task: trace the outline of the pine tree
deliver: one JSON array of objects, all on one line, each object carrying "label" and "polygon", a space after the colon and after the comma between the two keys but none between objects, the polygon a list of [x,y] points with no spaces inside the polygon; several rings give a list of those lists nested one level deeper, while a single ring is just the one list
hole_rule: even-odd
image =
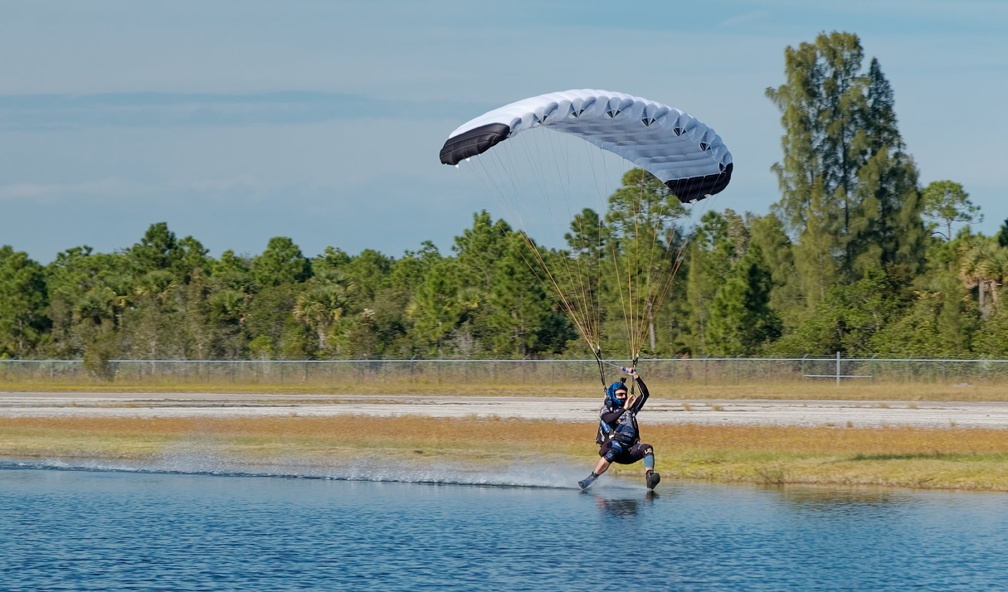
[{"label": "pine tree", "polygon": [[690,350],[696,355],[710,353],[707,344],[708,326],[712,312],[711,307],[716,295],[727,280],[731,268],[747,249],[748,232],[739,216],[731,210],[727,210],[724,214],[712,211],[706,212],[701,219],[701,223],[689,245],[687,259],[689,263],[685,280],[685,289],[688,306],[690,334],[687,343]]},{"label": "pine tree", "polygon": [[816,41],[785,50],[786,83],[767,90],[767,95],[781,111],[783,160],[773,166],[783,195],[775,207],[794,242],[794,259],[808,311],[814,309],[834,284],[855,282],[870,271],[881,270],[885,275],[908,279],[921,268],[925,243],[917,185],[917,172],[897,130],[892,89],[874,58],[867,73],[862,73],[863,50],[857,35],[836,32],[818,35]]},{"label": "pine tree", "polygon": [[759,247],[753,245],[733,267],[727,279],[719,289],[711,306],[710,321],[707,332],[708,348],[712,354],[724,356],[754,355],[763,346],[780,336],[781,320],[769,306],[772,278]]},{"label": "pine tree", "polygon": [[852,225],[850,247],[851,268],[855,278],[875,269],[884,269],[887,274],[907,281],[919,272],[923,264],[927,237],[922,218],[923,203],[918,192],[918,174],[914,163],[904,150],[905,146],[898,130],[892,89],[882,72],[878,60],[873,58],[868,72],[864,123],[867,141],[865,159],[859,170],[855,196],[858,206],[857,223]]},{"label": "pine tree", "polygon": [[488,319],[488,324],[493,328],[492,351],[495,356],[510,358],[528,359],[549,351],[558,342],[563,345],[571,335],[552,335],[550,330],[557,325],[553,320],[553,300],[528,264],[536,257],[526,251],[537,247],[516,238],[509,241],[509,247],[494,267],[495,282],[490,298],[492,314]]},{"label": "pine tree", "polygon": [[607,244],[613,271],[604,275],[608,282],[608,324],[623,323],[623,330],[607,330],[602,333],[611,337],[621,333],[627,336],[630,358],[637,357],[646,345],[653,352],[660,348],[657,325],[658,313],[667,297],[677,272],[677,261],[684,243],[684,235],[677,222],[687,214],[685,208],[668,187],[650,173],[641,169],[632,169],[623,176],[622,185],[610,198],[605,220],[608,227]]}]

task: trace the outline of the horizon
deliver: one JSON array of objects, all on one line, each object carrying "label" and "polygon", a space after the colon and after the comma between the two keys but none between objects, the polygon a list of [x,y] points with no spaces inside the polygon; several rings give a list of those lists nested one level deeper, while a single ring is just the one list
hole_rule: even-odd
[{"label": "horizon", "polygon": [[572,88],[600,88],[647,97],[686,110],[714,128],[733,152],[735,167],[732,183],[708,207],[765,215],[781,197],[770,165],[782,159],[780,114],[763,91],[784,81],[784,51],[833,29],[858,34],[864,49],[864,68],[876,57],[893,89],[900,132],[919,169],[921,186],[947,179],[962,184],[985,218],[972,229],[991,237],[1008,217],[1008,171],[997,163],[997,143],[1008,131],[998,100],[1008,77],[1008,5],[988,0],[962,2],[853,0],[840,6],[808,6],[794,0],[763,2],[733,0],[717,4],[644,2],[629,10],[601,10],[603,3],[515,2],[503,7],[436,0],[422,5],[390,0],[377,5],[342,2],[150,2],[138,5],[120,0],[84,4],[10,3],[0,27],[0,48],[13,57],[0,87],[0,241],[46,265],[61,251],[85,245],[102,254],[130,248],[153,223],[164,222],[177,237],[193,236],[217,259],[226,249],[245,256],[261,253],[272,237],[288,237],[311,259],[331,246],[352,255],[369,248],[396,259],[430,241],[444,254],[481,209],[514,225],[495,199],[479,193],[436,159],[449,132],[482,112],[525,97]]}]

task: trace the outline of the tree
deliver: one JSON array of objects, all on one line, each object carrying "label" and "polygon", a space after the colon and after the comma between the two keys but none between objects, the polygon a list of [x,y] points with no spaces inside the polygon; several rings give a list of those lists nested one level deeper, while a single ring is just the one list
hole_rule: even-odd
[{"label": "tree", "polygon": [[312,265],[290,238],[284,237],[275,237],[270,239],[264,252],[252,260],[250,273],[258,290],[251,297],[242,325],[251,342],[256,342],[260,356],[270,355],[285,359],[303,359],[311,356],[316,351],[317,337],[308,327],[294,317],[298,294],[304,289],[304,284],[312,275]]},{"label": "tree", "polygon": [[207,309],[208,321],[214,329],[212,348],[213,356],[231,360],[242,358],[245,354],[247,344],[243,331],[249,308],[255,289],[255,282],[250,274],[251,263],[247,258],[237,256],[230,250],[225,250],[218,261],[210,261],[211,272],[208,280]]},{"label": "tree", "polygon": [[464,322],[469,304],[462,300],[463,289],[457,262],[450,258],[444,258],[432,265],[424,281],[419,287],[407,310],[413,322],[413,334],[426,345],[429,352],[433,352],[439,357],[444,357],[447,338]]},{"label": "tree", "polygon": [[783,195],[775,207],[794,242],[794,260],[809,311],[814,309],[836,282],[854,282],[872,269],[883,269],[888,275],[896,266],[911,274],[917,270],[924,254],[919,205],[916,198],[917,171],[911,159],[903,153],[903,143],[897,130],[891,89],[875,59],[867,74],[861,72],[863,52],[857,35],[837,32],[819,35],[816,41],[785,50],[785,84],[765,92],[781,111],[783,160],[773,165]]},{"label": "tree", "polygon": [[903,314],[895,317],[872,338],[873,351],[878,355],[896,357],[938,358],[967,357],[971,352],[971,342],[979,324],[975,303],[963,300],[960,282],[952,273],[942,272],[930,282],[932,289],[916,290],[912,301]]},{"label": "tree", "polygon": [[495,265],[494,274],[496,279],[490,299],[492,313],[487,320],[490,327],[494,329],[492,344],[493,355],[526,359],[551,351],[555,351],[573,335],[566,331],[558,334],[556,329],[567,326],[554,318],[553,301],[547,293],[546,288],[529,266],[528,261],[537,257],[526,251],[537,247],[518,238],[509,241],[509,248]]},{"label": "tree", "polygon": [[[679,257],[687,241],[677,222],[687,214],[684,206],[666,185],[649,172],[641,169],[632,169],[623,176],[621,187],[610,196],[606,216],[608,257],[614,264],[614,272],[605,276],[612,279],[607,291],[610,310],[606,315],[610,322],[622,322],[630,340],[629,349],[632,357],[640,354],[645,336],[652,353],[659,348],[656,321],[658,312],[669,291],[678,268]],[[618,331],[606,331],[612,337]]]},{"label": "tree", "polygon": [[944,226],[944,232],[938,231],[938,225],[934,221],[930,225],[932,232],[947,241],[952,241],[952,224],[956,222],[970,224],[982,222],[983,218],[980,208],[972,203],[962,185],[949,180],[931,182],[921,193],[924,215],[928,218],[942,222]]},{"label": "tree", "polygon": [[202,266],[193,266],[187,277],[187,281],[180,293],[180,312],[184,321],[184,355],[186,359],[206,360],[214,358],[218,327],[211,322],[210,305],[209,300],[212,288]]},{"label": "tree", "polygon": [[741,218],[730,209],[723,214],[713,211],[706,212],[701,219],[701,223],[689,245],[687,258],[689,262],[685,286],[689,315],[690,336],[688,340],[688,349],[697,354],[709,353],[707,341],[712,304],[718,292],[727,280],[730,270],[747,249],[748,235]]},{"label": "tree", "polygon": [[970,297],[961,277],[962,256],[976,238],[963,235],[950,243],[931,240],[927,253],[926,268],[911,284],[906,306],[891,318],[884,328],[872,339],[873,351],[879,355],[897,357],[966,357],[972,354],[972,341],[980,322],[979,308],[976,300]]},{"label": "tree", "polygon": [[47,288],[43,267],[28,257],[27,253],[13,250],[11,246],[2,246],[0,250],[0,358],[7,357],[24,358],[34,353],[48,331],[50,326],[50,321],[45,314],[47,303]]},{"label": "tree", "polygon": [[349,287],[348,294],[354,301],[354,313],[359,312],[373,303],[374,298],[386,281],[393,263],[392,259],[372,249],[364,249],[360,254],[352,258],[338,269]]},{"label": "tree", "polygon": [[810,316],[790,334],[784,336],[772,346],[771,351],[776,354],[793,356],[812,355],[831,355],[837,352],[847,356],[871,355],[874,337],[894,318],[898,317],[905,304],[904,290],[879,271],[870,273],[860,280],[851,284],[837,284],[831,287]]},{"label": "tree", "polygon": [[999,245],[1003,247],[1008,247],[1008,218],[1002,224],[997,235],[997,240]]},{"label": "tree", "polygon": [[127,252],[134,263],[138,274],[142,274],[148,271],[172,269],[176,266],[182,254],[174,233],[169,230],[166,222],[160,222],[151,225],[139,242],[133,245]]},{"label": "tree", "polygon": [[866,112],[864,118],[866,148],[863,161],[857,172],[857,182],[853,189],[857,206],[857,217],[851,225],[849,256],[854,277],[861,277],[870,270],[883,269],[888,276],[909,281],[924,265],[927,234],[921,217],[923,205],[918,189],[918,172],[912,159],[905,151],[905,146],[898,130],[893,93],[889,83],[882,73],[878,60],[873,58],[867,75]]},{"label": "tree", "polygon": [[260,347],[260,355],[267,355],[281,359],[310,359],[317,350],[317,335],[303,323],[298,321],[293,314],[296,307],[298,294],[304,286],[300,284],[289,283],[263,288],[250,299],[242,324],[246,338],[250,342],[256,342]]},{"label": "tree", "polygon": [[604,285],[612,268],[612,260],[609,254],[612,242],[611,231],[599,214],[591,208],[585,208],[571,219],[569,231],[563,235],[569,249],[549,252],[539,251],[547,269],[552,270],[548,275],[537,271],[536,275],[553,288],[547,290],[573,324],[586,334],[584,343],[593,342],[592,348],[600,346],[599,326],[605,323],[608,313],[603,303]]},{"label": "tree", "polygon": [[709,351],[715,355],[728,356],[752,355],[780,335],[781,323],[779,318],[769,305],[772,282],[771,274],[763,258],[761,249],[753,244],[733,267],[725,282],[720,286],[711,305],[710,320],[707,330],[707,342]]},{"label": "tree", "polygon": [[973,354],[977,356],[995,359],[1008,359],[1008,339],[1004,339],[1008,332],[1008,306],[1001,300],[993,309],[987,318],[979,324],[973,338]]},{"label": "tree", "polygon": [[118,356],[119,341],[112,336],[122,324],[122,318],[129,305],[133,291],[133,263],[127,255],[121,253],[107,254],[95,254],[89,246],[70,248],[58,254],[55,260],[45,268],[49,297],[48,317],[52,320],[52,353],[58,357],[81,358],[92,345],[102,350],[102,356]]},{"label": "tree", "polygon": [[139,359],[180,359],[185,357],[185,320],[179,306],[179,285],[173,273],[165,269],[153,269],[134,280],[131,296],[131,306],[124,311],[119,331],[121,340],[131,357]]},{"label": "tree", "polygon": [[577,257],[585,255],[594,260],[604,259],[604,250],[609,237],[608,230],[599,214],[590,208],[584,208],[581,212],[574,216],[570,224],[569,232],[565,233],[564,238],[572,254]]},{"label": "tree", "polygon": [[320,352],[325,352],[329,350],[334,328],[345,312],[345,288],[339,284],[335,283],[323,284],[319,283],[298,294],[293,312],[294,318],[303,323],[316,334],[318,341],[317,347]]},{"label": "tree", "polygon": [[508,237],[513,229],[503,220],[493,221],[489,213],[483,210],[473,216],[473,224],[471,228],[464,230],[462,235],[456,236],[452,248],[460,265],[459,270],[467,284],[483,292],[492,290],[494,278],[493,270],[495,262],[501,258],[508,247]]},{"label": "tree", "polygon": [[406,311],[414,295],[423,283],[427,274],[435,263],[442,258],[436,246],[429,241],[425,241],[418,252],[406,251],[404,256],[394,261],[388,275],[386,285],[375,298],[370,327],[378,336],[376,355],[385,355],[403,358],[413,358],[422,351],[411,337],[412,322]]},{"label": "tree", "polygon": [[884,148],[869,158],[859,172],[859,183],[856,193],[859,200],[857,224],[851,226],[850,252],[852,277],[860,277],[871,271],[881,269],[891,276],[898,276],[908,281],[924,266],[927,235],[921,217],[922,204],[916,188],[917,173],[913,163],[900,153],[891,154]]},{"label": "tree", "polygon": [[987,318],[998,299],[999,293],[998,289],[1008,278],[1008,249],[1000,246],[992,239],[981,236],[965,237],[960,247],[960,277],[968,290],[976,289],[981,318]]},{"label": "tree", "polygon": [[253,259],[251,273],[259,286],[276,286],[304,282],[312,275],[310,260],[306,259],[300,249],[289,237],[274,237],[269,240],[267,247],[262,254]]},{"label": "tree", "polygon": [[800,285],[797,279],[792,243],[788,237],[783,224],[777,215],[771,213],[764,216],[754,216],[749,219],[748,224],[750,231],[750,244],[759,247],[772,277],[772,287],[770,297],[770,306],[780,316],[782,323],[782,332],[786,333],[801,323],[806,314]]},{"label": "tree", "polygon": [[187,236],[177,242],[178,256],[174,263],[175,273],[184,283],[189,283],[193,275],[198,272],[205,277],[210,274],[211,262],[208,256],[208,250],[197,240],[191,236]]},{"label": "tree", "polygon": [[[835,33],[819,35],[814,44],[803,43],[797,48],[788,47],[785,51],[785,73],[787,82],[776,89],[768,88],[765,93],[781,110],[785,135],[781,138],[785,161],[773,165],[783,193],[780,208],[790,226],[801,231],[808,221],[807,209],[813,196],[818,194],[840,213],[841,227],[848,225],[851,210],[847,192],[856,178],[856,154],[862,150],[863,138],[857,137],[861,119],[858,113],[863,110],[866,81],[859,73],[863,52],[856,34]],[[818,183],[820,191],[813,191]]]},{"label": "tree", "polygon": [[[496,264],[504,257],[512,242],[525,240],[513,232],[509,224],[503,220],[494,221],[485,210],[474,215],[472,227],[464,231],[462,235],[456,237],[452,248],[456,255],[456,272],[459,285],[456,296],[465,312],[464,325],[456,326],[456,337],[460,339],[462,348],[470,350],[484,348],[489,349],[494,337],[495,330],[488,320],[496,314],[492,294],[497,281]],[[536,262],[529,261],[528,265],[535,266]]]}]

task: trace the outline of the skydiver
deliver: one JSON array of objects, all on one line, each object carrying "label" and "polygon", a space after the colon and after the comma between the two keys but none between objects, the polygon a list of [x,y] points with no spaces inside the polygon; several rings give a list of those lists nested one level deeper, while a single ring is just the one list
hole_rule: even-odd
[{"label": "skydiver", "polygon": [[628,391],[624,378],[607,387],[606,396],[600,412],[600,424],[596,440],[600,447],[599,454],[600,458],[594,469],[588,477],[578,482],[581,489],[586,489],[615,462],[621,464],[632,464],[643,459],[646,486],[651,491],[660,482],[660,475],[654,471],[655,462],[652,445],[641,443],[636,417],[648,398],[649,390],[634,368],[626,372],[634,378],[640,390],[640,394],[628,398]]}]

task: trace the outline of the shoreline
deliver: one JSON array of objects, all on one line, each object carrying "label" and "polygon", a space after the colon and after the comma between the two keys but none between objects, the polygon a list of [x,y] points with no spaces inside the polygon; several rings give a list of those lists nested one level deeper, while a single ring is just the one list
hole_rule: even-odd
[{"label": "shoreline", "polygon": [[[171,461],[185,467],[266,464],[303,470],[306,466],[332,474],[428,474],[435,468],[466,466],[492,474],[495,466],[524,466],[549,458],[564,459],[557,464],[574,477],[595,464],[598,449],[594,442],[600,399],[588,398],[440,395],[287,395],[192,393],[0,393],[0,459],[23,459],[77,465]],[[1008,402],[912,402],[665,399],[652,397],[639,417],[644,440],[655,447],[658,471],[668,480],[767,486],[802,485],[1008,492]],[[640,465],[616,466],[610,472],[619,478],[638,476]]]}]

